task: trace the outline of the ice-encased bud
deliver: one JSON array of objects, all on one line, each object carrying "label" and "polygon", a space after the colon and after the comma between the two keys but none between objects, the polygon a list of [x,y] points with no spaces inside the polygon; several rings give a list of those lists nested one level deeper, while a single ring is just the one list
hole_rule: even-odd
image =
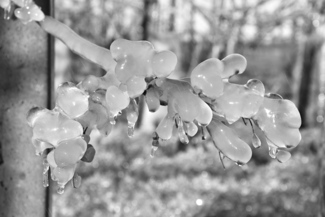
[{"label": "ice-encased bud", "polygon": [[127,92],[130,98],[135,98],[139,96],[143,93],[147,86],[147,82],[146,84],[144,77],[140,76],[132,76],[130,79],[129,78],[125,84],[127,87]]},{"label": "ice-encased bud", "polygon": [[57,88],[57,91],[56,106],[62,110],[64,114],[65,114],[71,118],[77,118],[81,116],[86,113],[89,108],[89,103],[88,101],[89,95],[80,89],[76,87],[73,83],[67,82],[66,82]]},{"label": "ice-encased bud", "polygon": [[68,139],[75,138],[83,134],[83,129],[80,123],[76,121],[72,120],[61,114],[57,111],[52,111],[44,108],[41,112],[37,112],[37,118],[33,122],[32,126],[33,134],[33,139],[42,141],[47,142],[56,147],[60,141],[66,140]]},{"label": "ice-encased bud", "polygon": [[215,111],[218,115],[223,117],[227,119],[227,121],[231,124],[235,122],[242,117],[245,118],[250,118],[257,113],[259,109],[263,102],[264,97],[264,91],[263,93],[264,88],[263,84],[257,80],[251,80],[245,85],[240,85],[227,82],[224,83],[224,91],[222,95],[215,100],[212,104]]},{"label": "ice-encased bud", "polygon": [[41,9],[33,2],[31,1],[30,3],[21,8],[17,8],[14,13],[17,18],[22,21],[22,23],[26,24],[32,21],[40,21],[44,20],[45,16]]},{"label": "ice-encased bud", "polygon": [[223,84],[221,76],[222,71],[224,70],[224,65],[219,59],[213,58],[206,60],[194,68],[191,74],[191,83],[192,87],[201,90],[204,95],[212,99],[214,99],[221,95],[223,91]]},{"label": "ice-encased bud", "polygon": [[111,86],[107,88],[106,95],[106,101],[109,108],[110,112],[112,116],[117,116],[120,111],[124,109],[129,105],[130,99],[127,93],[119,89],[119,88],[115,86]]},{"label": "ice-encased bud", "polygon": [[78,162],[83,156],[87,148],[87,144],[81,137],[62,141],[58,144],[58,146],[54,151],[54,158],[56,163],[59,167],[63,167],[72,166]]},{"label": "ice-encased bud", "polygon": [[252,151],[249,145],[247,144],[237,136],[233,130],[229,128],[221,122],[215,119],[213,119],[209,125],[207,127],[208,130],[216,147],[220,151],[226,156],[233,161],[239,164],[245,164],[251,159],[252,155]]},{"label": "ice-encased bud", "polygon": [[152,61],[153,74],[158,77],[166,77],[170,75],[172,71],[174,71],[175,68],[177,63],[177,57],[173,52],[169,51],[162,51],[157,53],[156,52],[153,56]]},{"label": "ice-encased bud", "polygon": [[116,60],[117,64],[115,68],[116,77],[120,82],[125,83],[133,76],[145,77],[149,77],[153,75],[152,68],[152,58],[154,54],[154,49],[151,43],[144,41],[131,41],[124,39],[117,39],[111,44],[110,48],[113,58]]},{"label": "ice-encased bud", "polygon": [[159,92],[155,87],[151,87],[147,89],[145,97],[145,100],[147,104],[148,108],[150,112],[156,112],[159,108],[160,107]]}]

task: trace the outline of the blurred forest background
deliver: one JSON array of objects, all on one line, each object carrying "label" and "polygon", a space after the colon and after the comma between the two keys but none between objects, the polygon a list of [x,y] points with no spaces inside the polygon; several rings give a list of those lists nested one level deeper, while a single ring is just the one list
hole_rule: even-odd
[{"label": "blurred forest background", "polygon": [[[70,185],[63,195],[53,194],[53,212],[55,217],[104,217],[108,216],[121,217],[137,216],[146,217],[269,217],[273,216],[304,217],[325,216],[322,184],[323,182],[323,163],[322,130],[325,96],[325,48],[324,44],[325,30],[325,0],[125,0],[56,0],[56,18],[69,26],[81,36],[101,46],[108,48],[114,39],[121,38],[133,40],[150,40],[157,50],[172,50],[178,57],[178,65],[171,77],[188,77],[192,69],[199,63],[208,58],[215,57],[220,59],[231,53],[240,53],[248,59],[248,67],[244,74],[233,78],[233,82],[244,83],[251,78],[257,78],[264,83],[268,92],[275,92],[295,102],[301,113],[303,123],[301,144],[292,151],[292,157],[287,163],[282,164],[270,158],[265,144],[260,148],[254,150],[253,159],[247,165],[240,167],[229,161],[225,160],[226,171],[221,165],[217,151],[210,141],[202,141],[200,133],[193,138],[188,145],[181,144],[176,138],[166,144],[158,150],[154,158],[150,158],[151,135],[164,113],[164,109],[151,115],[144,106],[141,122],[133,138],[127,138],[126,123],[122,116],[111,134],[106,139],[94,132],[91,142],[98,151],[92,164],[81,163],[77,171],[83,178],[82,188],[74,190]],[[65,81],[78,82],[90,73],[99,76],[104,73],[101,69],[69,51],[60,41],[56,41],[56,86]],[[234,125],[241,137],[250,144],[251,140],[250,128],[239,122]]]}]

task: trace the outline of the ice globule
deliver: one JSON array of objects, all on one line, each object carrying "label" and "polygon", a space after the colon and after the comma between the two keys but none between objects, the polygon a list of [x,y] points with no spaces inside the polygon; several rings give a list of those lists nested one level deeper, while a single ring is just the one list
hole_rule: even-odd
[{"label": "ice globule", "polygon": [[262,105],[264,98],[264,85],[260,82],[253,82],[256,84],[252,85],[252,81],[248,81],[247,85],[239,85],[227,82],[224,82],[224,91],[222,95],[216,99],[212,103],[214,111],[220,116],[225,117],[230,124],[235,122],[242,117],[245,118],[250,118],[258,112],[261,105]]},{"label": "ice globule", "polygon": [[56,106],[62,110],[64,114],[68,116],[73,119],[81,116],[87,112],[89,108],[89,103],[88,101],[89,95],[80,89],[76,87],[76,85],[70,82],[66,82],[61,85],[57,88],[57,91]]},{"label": "ice globule", "polygon": [[10,5],[11,4],[11,0],[0,0],[0,7],[4,9],[7,9]]},{"label": "ice globule", "polygon": [[150,87],[146,90],[145,99],[147,106],[150,112],[155,112],[159,109],[160,105],[160,101],[159,96],[160,98],[159,92],[156,87],[152,86],[153,87]]},{"label": "ice globule", "polygon": [[24,24],[26,24],[32,21],[40,21],[44,20],[45,16],[41,9],[32,1],[26,1],[28,2],[24,2],[24,6],[20,8],[17,8],[14,13],[15,13],[15,16]]},{"label": "ice globule", "polygon": [[172,137],[173,131],[173,127],[175,123],[174,118],[175,117],[166,116],[164,117],[156,129],[156,132],[159,137],[160,138],[164,140],[168,140]]},{"label": "ice globule", "polygon": [[211,59],[206,60],[194,68],[191,74],[191,83],[192,87],[196,89],[195,93],[199,91],[196,91],[199,90],[206,96],[212,99],[214,99],[218,97],[222,94],[223,90],[223,86],[224,86],[222,81],[221,74],[224,69],[224,65],[220,60],[215,58],[211,58]]},{"label": "ice globule", "polygon": [[87,148],[87,143],[80,137],[77,138],[61,141],[56,149],[54,149],[54,158],[56,163],[59,167],[63,167],[72,166],[78,162],[83,156]]},{"label": "ice globule", "polygon": [[156,52],[153,56],[152,61],[153,74],[158,77],[168,77],[174,70],[176,66],[177,62],[177,57],[173,52],[169,51],[162,51],[157,53]]},{"label": "ice globule", "polygon": [[190,122],[202,115],[200,109],[199,105],[203,105],[200,103],[204,103],[203,100],[193,93],[193,89],[189,83],[185,81],[174,80],[165,78],[166,79],[160,79],[158,87],[162,91],[162,95],[160,96],[160,100],[163,101],[168,102],[168,110],[173,112],[179,114],[179,115],[183,121]]},{"label": "ice globule", "polygon": [[280,148],[289,148],[294,147],[298,145],[301,139],[301,135],[299,131],[299,128],[301,124],[301,118],[298,110],[292,101],[281,99],[264,98],[263,103],[260,108],[257,114],[253,116],[253,118],[261,129],[262,129],[266,137],[271,143]]},{"label": "ice globule", "polygon": [[28,117],[31,121],[31,126],[33,130],[33,139],[46,142],[56,147],[60,141],[69,139],[77,137],[83,135],[83,129],[80,123],[76,121],[70,119],[57,111],[52,111],[47,109],[43,109],[35,114],[33,113],[29,113],[34,117]]},{"label": "ice globule", "polygon": [[115,117],[116,116],[124,109],[129,105],[130,99],[127,93],[128,92],[123,91],[117,87],[115,86],[111,86],[107,88],[106,95],[106,101],[109,108],[110,113],[112,117]]},{"label": "ice globule", "polygon": [[209,125],[208,124],[207,128],[212,139],[217,149],[220,151],[231,160],[237,163],[241,164],[245,164],[251,159],[252,155],[252,151],[249,145],[247,144],[237,136],[233,130],[228,127],[218,120],[217,119],[213,119]]}]

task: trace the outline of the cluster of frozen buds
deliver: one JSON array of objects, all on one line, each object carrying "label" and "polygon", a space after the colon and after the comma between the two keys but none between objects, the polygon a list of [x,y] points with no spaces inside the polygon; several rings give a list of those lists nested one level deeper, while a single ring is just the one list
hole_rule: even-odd
[{"label": "cluster of frozen buds", "polygon": [[[150,112],[156,112],[160,106],[167,106],[167,114],[159,124],[153,136],[152,149],[152,156],[162,141],[168,140],[172,137],[175,127],[181,142],[188,143],[190,138],[200,131],[204,140],[210,136],[219,152],[221,161],[225,156],[239,165],[245,164],[251,159],[252,151],[249,145],[238,137],[231,127],[233,123],[240,121],[249,122],[252,128],[252,144],[256,148],[261,146],[261,141],[254,131],[258,128],[263,132],[269,149],[269,153],[272,158],[276,158],[281,162],[287,161],[291,156],[288,150],[298,145],[301,138],[299,130],[301,123],[300,115],[296,107],[291,101],[287,100],[276,94],[265,94],[265,88],[261,81],[254,79],[250,80],[244,85],[230,83],[229,78],[244,72],[247,65],[246,59],[242,55],[234,54],[228,56],[221,60],[214,58],[208,59],[194,68],[189,79],[175,80],[167,78],[174,70],[177,64],[177,57],[172,51],[156,51],[151,43],[144,41],[130,41],[122,39],[118,39],[111,44],[110,50],[99,47],[88,42],[78,36],[67,27],[55,20],[46,16],[39,20],[28,16],[22,11],[37,7],[32,1],[22,1],[22,9],[14,13],[24,24],[31,20],[41,21],[40,25],[44,30],[60,39],[75,52],[96,63],[108,72],[102,78],[90,75],[78,84],[67,82],[58,87],[55,107],[51,110],[36,107],[31,109],[28,116],[28,122],[34,131],[32,141],[38,154],[44,153],[44,185],[48,186],[47,173],[50,167],[51,176],[59,185],[58,193],[63,193],[65,184],[71,180],[76,188],[80,185],[80,177],[74,173],[79,160],[91,162],[95,154],[95,149],[89,144],[89,134],[94,129],[98,129],[105,137],[109,134],[119,115],[125,110],[128,123],[128,135],[132,137],[138,117],[137,98],[143,94]],[[6,1],[0,0],[1,8]]]}]

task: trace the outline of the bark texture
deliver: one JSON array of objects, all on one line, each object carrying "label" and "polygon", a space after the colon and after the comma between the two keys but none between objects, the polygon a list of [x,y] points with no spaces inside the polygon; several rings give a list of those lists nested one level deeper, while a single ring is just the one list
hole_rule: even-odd
[{"label": "bark texture", "polygon": [[[19,20],[6,20],[2,19],[4,10],[0,10],[0,136],[0,217],[24,217],[29,216],[38,217],[49,216],[48,202],[47,197],[47,191],[42,184],[42,161],[41,157],[36,156],[34,148],[31,143],[32,132],[26,121],[26,115],[30,108],[37,106],[48,107],[51,101],[51,92],[52,86],[51,69],[50,40],[46,33],[35,23],[24,25]],[[48,15],[50,7],[50,1],[36,1]]]}]

